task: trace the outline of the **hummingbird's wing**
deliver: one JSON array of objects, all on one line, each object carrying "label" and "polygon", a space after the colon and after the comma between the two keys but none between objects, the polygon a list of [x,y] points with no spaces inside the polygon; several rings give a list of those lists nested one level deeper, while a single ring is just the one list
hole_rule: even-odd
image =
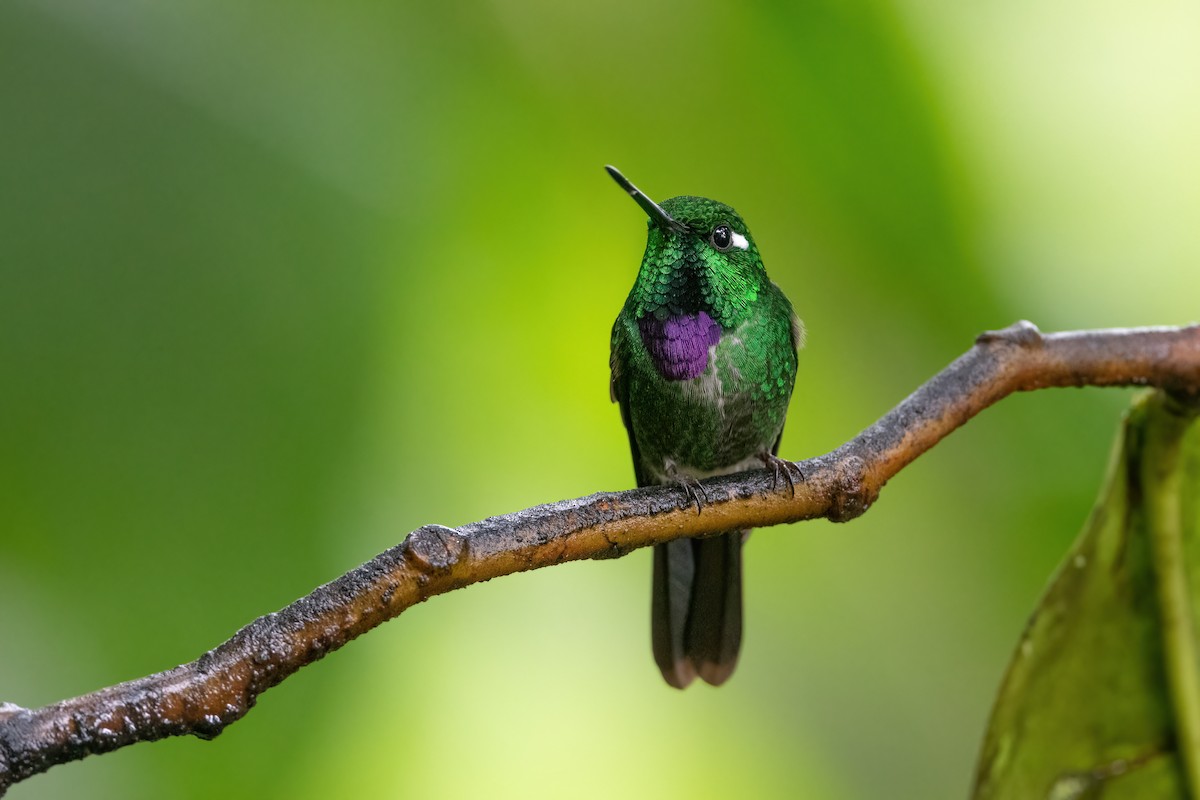
[{"label": "hummingbird's wing", "polygon": [[628,375],[623,367],[628,357],[625,350],[626,344],[622,336],[620,317],[614,324],[610,344],[610,400],[618,404],[622,421],[627,431],[637,486],[642,487],[653,483],[644,472],[641,457],[630,414]]},{"label": "hummingbird's wing", "polygon": [[798,351],[804,347],[806,339],[806,330],[803,322],[799,317],[790,303],[778,288],[779,287],[772,284],[787,304],[789,315],[790,333],[793,355],[798,357]]},{"label": "hummingbird's wing", "polygon": [[[804,347],[806,336],[806,331],[802,321],[788,302],[790,330],[790,338],[793,356],[798,359],[798,351]],[[783,426],[771,448],[771,454],[777,456],[783,433]],[[783,296],[781,291],[779,296]]]}]

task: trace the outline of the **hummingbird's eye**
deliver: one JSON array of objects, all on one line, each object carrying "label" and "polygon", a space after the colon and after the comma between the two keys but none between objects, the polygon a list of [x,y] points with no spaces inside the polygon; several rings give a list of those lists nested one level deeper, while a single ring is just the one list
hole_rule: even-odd
[{"label": "hummingbird's eye", "polygon": [[733,242],[733,232],[729,226],[723,224],[715,227],[710,236],[710,240],[712,244],[717,250],[724,251],[729,249]]}]

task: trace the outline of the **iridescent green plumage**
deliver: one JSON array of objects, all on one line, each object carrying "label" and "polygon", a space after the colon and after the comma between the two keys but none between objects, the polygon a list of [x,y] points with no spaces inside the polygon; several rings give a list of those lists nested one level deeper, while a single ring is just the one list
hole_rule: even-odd
[{"label": "iridescent green plumage", "polygon": [[[628,431],[638,485],[680,482],[747,469],[776,453],[796,373],[796,356],[803,332],[787,298],[767,277],[757,249],[742,218],[729,206],[700,197],[676,197],[657,206],[611,168],[610,173],[651,216],[646,250],[634,287],[614,325],[611,346],[611,394],[620,407]],[[738,532],[707,540],[675,542],[656,548],[652,628],[655,657],[668,683],[683,688],[698,674],[709,683],[722,683],[734,669],[741,637],[741,545],[747,532]]]}]

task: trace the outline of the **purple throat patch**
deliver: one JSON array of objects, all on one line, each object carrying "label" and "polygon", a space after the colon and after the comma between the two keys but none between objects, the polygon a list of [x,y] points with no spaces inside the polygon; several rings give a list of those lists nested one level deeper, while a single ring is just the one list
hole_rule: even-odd
[{"label": "purple throat patch", "polygon": [[707,369],[709,348],[717,344],[721,336],[721,327],[703,311],[696,315],[675,316],[662,320],[647,315],[638,321],[642,339],[659,373],[668,380],[674,381],[689,380],[700,376]]}]

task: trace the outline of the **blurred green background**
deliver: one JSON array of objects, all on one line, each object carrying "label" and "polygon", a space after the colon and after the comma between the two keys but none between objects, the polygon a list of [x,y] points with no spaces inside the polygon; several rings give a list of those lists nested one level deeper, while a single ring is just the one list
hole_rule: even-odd
[{"label": "blurred green background", "polygon": [[[653,197],[701,193],[733,204],[750,222],[769,269],[810,329],[782,454],[796,458],[822,453],[854,435],[970,345],[975,333],[1027,317],[1046,329],[1185,323],[1197,318],[1200,267],[1200,8],[1193,3],[884,2],[573,4],[535,0],[390,4],[7,0],[0,20],[0,700],[35,706],[179,664],[430,522],[454,525],[552,500],[633,485],[625,434],[607,395],[608,335],[644,247],[644,217],[600,169],[613,162]],[[1016,396],[987,412],[897,477],[868,515],[843,527],[821,522],[757,532],[748,551],[747,638],[739,671],[727,687],[676,692],[663,685],[648,653],[649,552],[516,576],[434,599],[287,681],[213,743],[171,739],[56,768],[11,790],[14,800],[67,797],[718,797],[909,798],[964,796],[993,694],[1027,614],[1092,502],[1127,391],[1086,390]]]}]

